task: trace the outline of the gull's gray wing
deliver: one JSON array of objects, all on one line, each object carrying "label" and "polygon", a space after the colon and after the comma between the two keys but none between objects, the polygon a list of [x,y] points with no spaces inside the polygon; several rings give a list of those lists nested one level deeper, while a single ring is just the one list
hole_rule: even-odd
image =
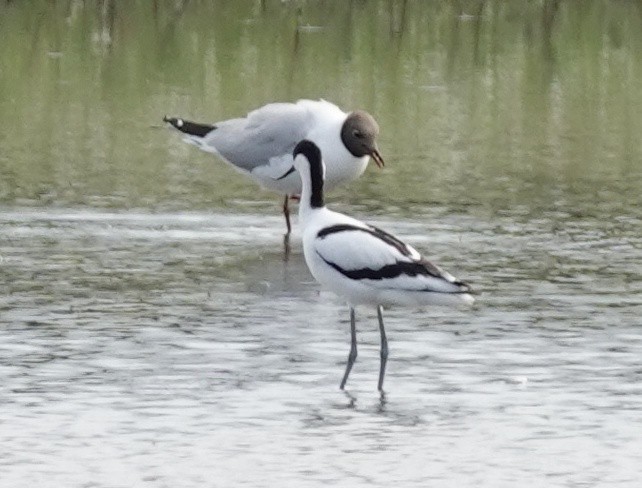
[{"label": "gull's gray wing", "polygon": [[295,104],[287,103],[271,103],[251,112],[244,118],[231,119],[214,124],[213,129],[202,138],[190,137],[190,142],[194,142],[203,150],[217,154],[238,168],[250,172],[260,167],[266,170],[270,167],[274,167],[274,178],[278,177],[292,166],[292,152],[296,144],[306,136],[312,123],[312,119],[307,110]]}]

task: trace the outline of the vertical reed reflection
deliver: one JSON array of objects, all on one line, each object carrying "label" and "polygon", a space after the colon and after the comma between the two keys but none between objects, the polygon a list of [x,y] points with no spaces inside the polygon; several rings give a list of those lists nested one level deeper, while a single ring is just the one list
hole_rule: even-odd
[{"label": "vertical reed reflection", "polygon": [[[126,2],[116,0],[70,1],[0,3],[0,70],[0,121],[3,125],[1,171],[12,178],[0,181],[0,201],[15,202],[132,206],[164,205],[179,202],[180,207],[223,205],[239,197],[250,200],[266,198],[233,176],[231,185],[216,185],[216,181],[231,179],[228,170],[204,156],[180,146],[166,131],[146,132],[166,112],[211,121],[233,116],[270,101],[325,97],[349,109],[361,106],[376,114],[382,128],[382,146],[392,164],[385,183],[367,174],[354,190],[338,194],[349,201],[355,195],[374,197],[387,188],[404,187],[403,199],[456,202],[451,185],[475,200],[507,205],[503,178],[536,182],[531,193],[520,193],[521,198],[548,201],[547,186],[572,183],[591,174],[614,181],[631,174],[642,156],[638,135],[642,125],[635,113],[642,104],[642,89],[636,81],[642,76],[640,4],[596,2],[465,0],[445,2],[409,2],[404,0],[279,2],[275,0]],[[432,182],[427,195],[425,181]]]}]

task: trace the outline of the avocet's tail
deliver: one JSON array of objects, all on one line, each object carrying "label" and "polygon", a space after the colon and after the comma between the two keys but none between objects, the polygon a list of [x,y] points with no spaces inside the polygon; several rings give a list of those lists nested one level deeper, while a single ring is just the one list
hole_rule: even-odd
[{"label": "avocet's tail", "polygon": [[473,304],[475,300],[474,296],[476,293],[469,284],[457,279],[452,275],[424,259],[422,259],[422,263],[434,273],[433,276],[440,281],[439,286],[428,286],[424,291],[431,292],[436,292],[440,293],[439,300],[435,300],[436,303],[440,301],[446,304],[465,304],[469,305]]}]

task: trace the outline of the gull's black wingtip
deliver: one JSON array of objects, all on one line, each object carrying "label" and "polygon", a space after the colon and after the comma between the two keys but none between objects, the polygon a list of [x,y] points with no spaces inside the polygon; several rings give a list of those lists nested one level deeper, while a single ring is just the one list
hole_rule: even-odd
[{"label": "gull's black wingtip", "polygon": [[207,124],[202,124],[184,120],[185,119],[174,117],[168,117],[166,114],[163,118],[164,122],[168,123],[178,130],[186,134],[199,137],[204,137],[213,130],[216,129],[216,126]]},{"label": "gull's black wingtip", "polygon": [[168,123],[178,130],[181,130],[183,123],[182,119],[174,117],[170,117],[166,115],[163,118],[163,122]]}]

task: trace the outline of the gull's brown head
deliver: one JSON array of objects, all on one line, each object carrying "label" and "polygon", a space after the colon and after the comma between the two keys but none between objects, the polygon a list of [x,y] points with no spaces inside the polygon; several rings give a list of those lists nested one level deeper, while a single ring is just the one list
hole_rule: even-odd
[{"label": "gull's brown head", "polygon": [[376,139],[379,133],[379,127],[376,121],[368,112],[358,110],[349,114],[342,127],[341,136],[342,141],[350,153],[356,157],[371,156],[379,168],[383,168],[384,161],[380,154],[376,143]]}]

